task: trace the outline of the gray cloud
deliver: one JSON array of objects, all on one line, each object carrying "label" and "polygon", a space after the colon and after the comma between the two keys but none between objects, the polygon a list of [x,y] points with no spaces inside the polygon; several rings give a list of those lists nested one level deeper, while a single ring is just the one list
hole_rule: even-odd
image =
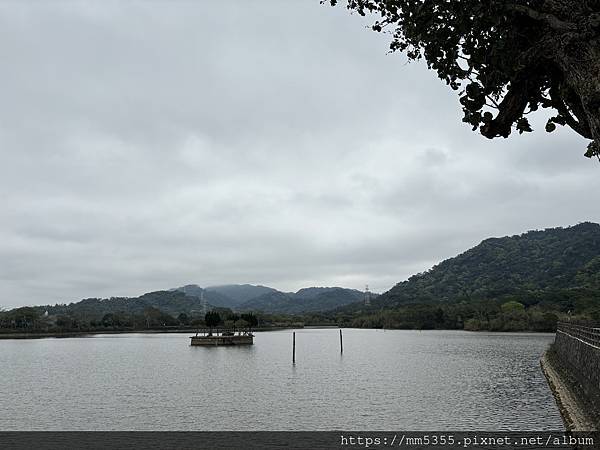
[{"label": "gray cloud", "polygon": [[[315,1],[223,2],[0,2],[0,38],[2,102],[0,106],[0,233],[0,306],[74,301],[89,296],[133,295],[190,282],[205,284],[251,281],[291,291],[307,285],[341,285],[360,288],[367,282],[378,292],[489,237],[600,218],[589,193],[599,189],[598,166],[581,156],[586,143],[569,130],[488,141],[463,126],[457,97],[421,64],[408,64],[401,55],[388,55],[386,38],[366,30],[364,20]],[[543,116],[534,121],[535,129],[543,130]]]}]

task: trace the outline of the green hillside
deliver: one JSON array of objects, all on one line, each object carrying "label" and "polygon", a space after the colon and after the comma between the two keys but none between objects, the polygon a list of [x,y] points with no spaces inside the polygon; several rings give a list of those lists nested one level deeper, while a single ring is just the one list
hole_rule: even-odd
[{"label": "green hillside", "polygon": [[221,305],[228,307],[236,307],[245,302],[267,293],[272,293],[279,292],[276,289],[260,285],[240,284],[232,284],[228,285],[211,286],[204,288],[210,292],[216,292],[229,299],[230,299],[230,303]]},{"label": "green hillside", "polygon": [[[178,291],[155,291],[131,298],[125,297],[116,297],[105,299],[93,298],[85,299],[75,303],[50,305],[35,307],[41,311],[48,311],[50,315],[61,314],[72,314],[83,316],[97,317],[109,313],[138,314],[142,314],[149,306],[160,310],[175,317],[182,312],[189,314],[195,311],[202,311],[202,304],[198,297],[186,295],[185,293]],[[207,294],[207,304],[211,305],[209,296]]]},{"label": "green hillside", "polygon": [[194,284],[190,284],[178,288],[170,289],[170,291],[179,291],[190,297],[202,298],[203,294],[207,302],[216,307],[221,307],[228,308],[236,306],[240,302],[222,293],[212,289],[206,288],[202,288],[199,286]]},{"label": "green hillside", "polygon": [[453,258],[443,261],[426,272],[415,275],[393,287],[367,306],[357,303],[338,310],[337,315],[346,324],[369,327],[424,328],[458,328],[502,330],[552,330],[557,319],[571,317],[594,321],[600,321],[600,225],[587,222],[566,228],[554,228],[507,237],[486,239],[475,247]]},{"label": "green hillside", "polygon": [[475,247],[455,257],[442,262],[426,272],[412,276],[407,281],[399,283],[379,298],[376,304],[386,306],[413,303],[425,303],[467,300],[494,299],[510,295],[520,295],[530,299],[532,294],[542,295],[546,292],[556,292],[557,290],[590,287],[598,275],[600,252],[600,225],[588,222],[567,228],[554,228],[541,231],[532,231],[516,236],[487,239]]},{"label": "green hillside", "polygon": [[362,300],[365,294],[357,290],[337,287],[312,287],[310,288],[304,288],[295,293],[269,292],[239,305],[239,310],[258,311],[273,313],[294,314],[300,314],[327,311]]}]

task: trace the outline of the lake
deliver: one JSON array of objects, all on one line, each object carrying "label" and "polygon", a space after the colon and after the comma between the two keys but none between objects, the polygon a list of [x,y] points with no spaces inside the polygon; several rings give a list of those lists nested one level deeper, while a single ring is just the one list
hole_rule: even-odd
[{"label": "lake", "polygon": [[189,347],[189,334],[122,334],[72,338],[0,341],[0,375],[2,382],[0,397],[0,430],[360,430],[555,430],[564,428],[554,400],[539,366],[539,358],[554,338],[552,334],[502,333],[475,333],[459,331],[413,331],[344,329],[344,354],[339,352],[339,331],[335,329],[301,329],[296,331],[296,364],[292,365],[292,330],[256,333],[255,345],[240,347]]}]

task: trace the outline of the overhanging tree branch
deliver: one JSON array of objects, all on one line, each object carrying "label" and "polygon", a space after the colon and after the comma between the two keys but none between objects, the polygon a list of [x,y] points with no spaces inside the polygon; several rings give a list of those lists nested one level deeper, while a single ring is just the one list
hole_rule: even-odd
[{"label": "overhanging tree branch", "polygon": [[[593,140],[586,152],[586,156],[600,156],[600,0],[387,0],[345,0],[347,8],[362,15],[372,13],[381,16],[372,28],[379,32],[386,26],[394,26],[389,52],[404,51],[409,61],[425,59],[429,67],[454,90],[465,88],[459,93],[464,115],[463,121],[489,138],[509,136],[514,126],[520,133],[532,131],[525,114],[537,110],[539,105],[554,109],[558,113],[546,123],[546,131],[551,132],[559,125],[567,125],[582,136]],[[320,0],[335,5],[339,0]],[[498,110],[495,115],[489,110],[497,106]]]},{"label": "overhanging tree branch", "polygon": [[592,139],[591,131],[588,124],[584,120],[586,119],[579,120],[575,119],[569,110],[557,88],[555,87],[550,89],[550,97],[551,95],[550,105],[557,110],[564,119],[567,125],[582,136],[588,138]]},{"label": "overhanging tree branch", "polygon": [[507,92],[502,101],[498,106],[499,111],[497,117],[481,126],[480,130],[482,135],[490,139],[498,136],[507,137],[511,132],[512,125],[518,118],[522,116],[528,102],[527,91],[528,87],[527,80],[517,80],[512,82]]}]

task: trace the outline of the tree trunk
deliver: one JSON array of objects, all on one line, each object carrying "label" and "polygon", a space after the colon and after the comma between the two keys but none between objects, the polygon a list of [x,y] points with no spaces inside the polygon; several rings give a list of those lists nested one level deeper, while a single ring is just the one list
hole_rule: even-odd
[{"label": "tree trunk", "polygon": [[580,109],[585,117],[576,117],[580,122],[587,123],[592,141],[585,156],[595,156],[600,157],[600,40],[595,39],[589,42],[579,42],[575,50],[572,45],[563,50],[559,63],[564,74],[565,84],[574,91],[581,101]]}]

